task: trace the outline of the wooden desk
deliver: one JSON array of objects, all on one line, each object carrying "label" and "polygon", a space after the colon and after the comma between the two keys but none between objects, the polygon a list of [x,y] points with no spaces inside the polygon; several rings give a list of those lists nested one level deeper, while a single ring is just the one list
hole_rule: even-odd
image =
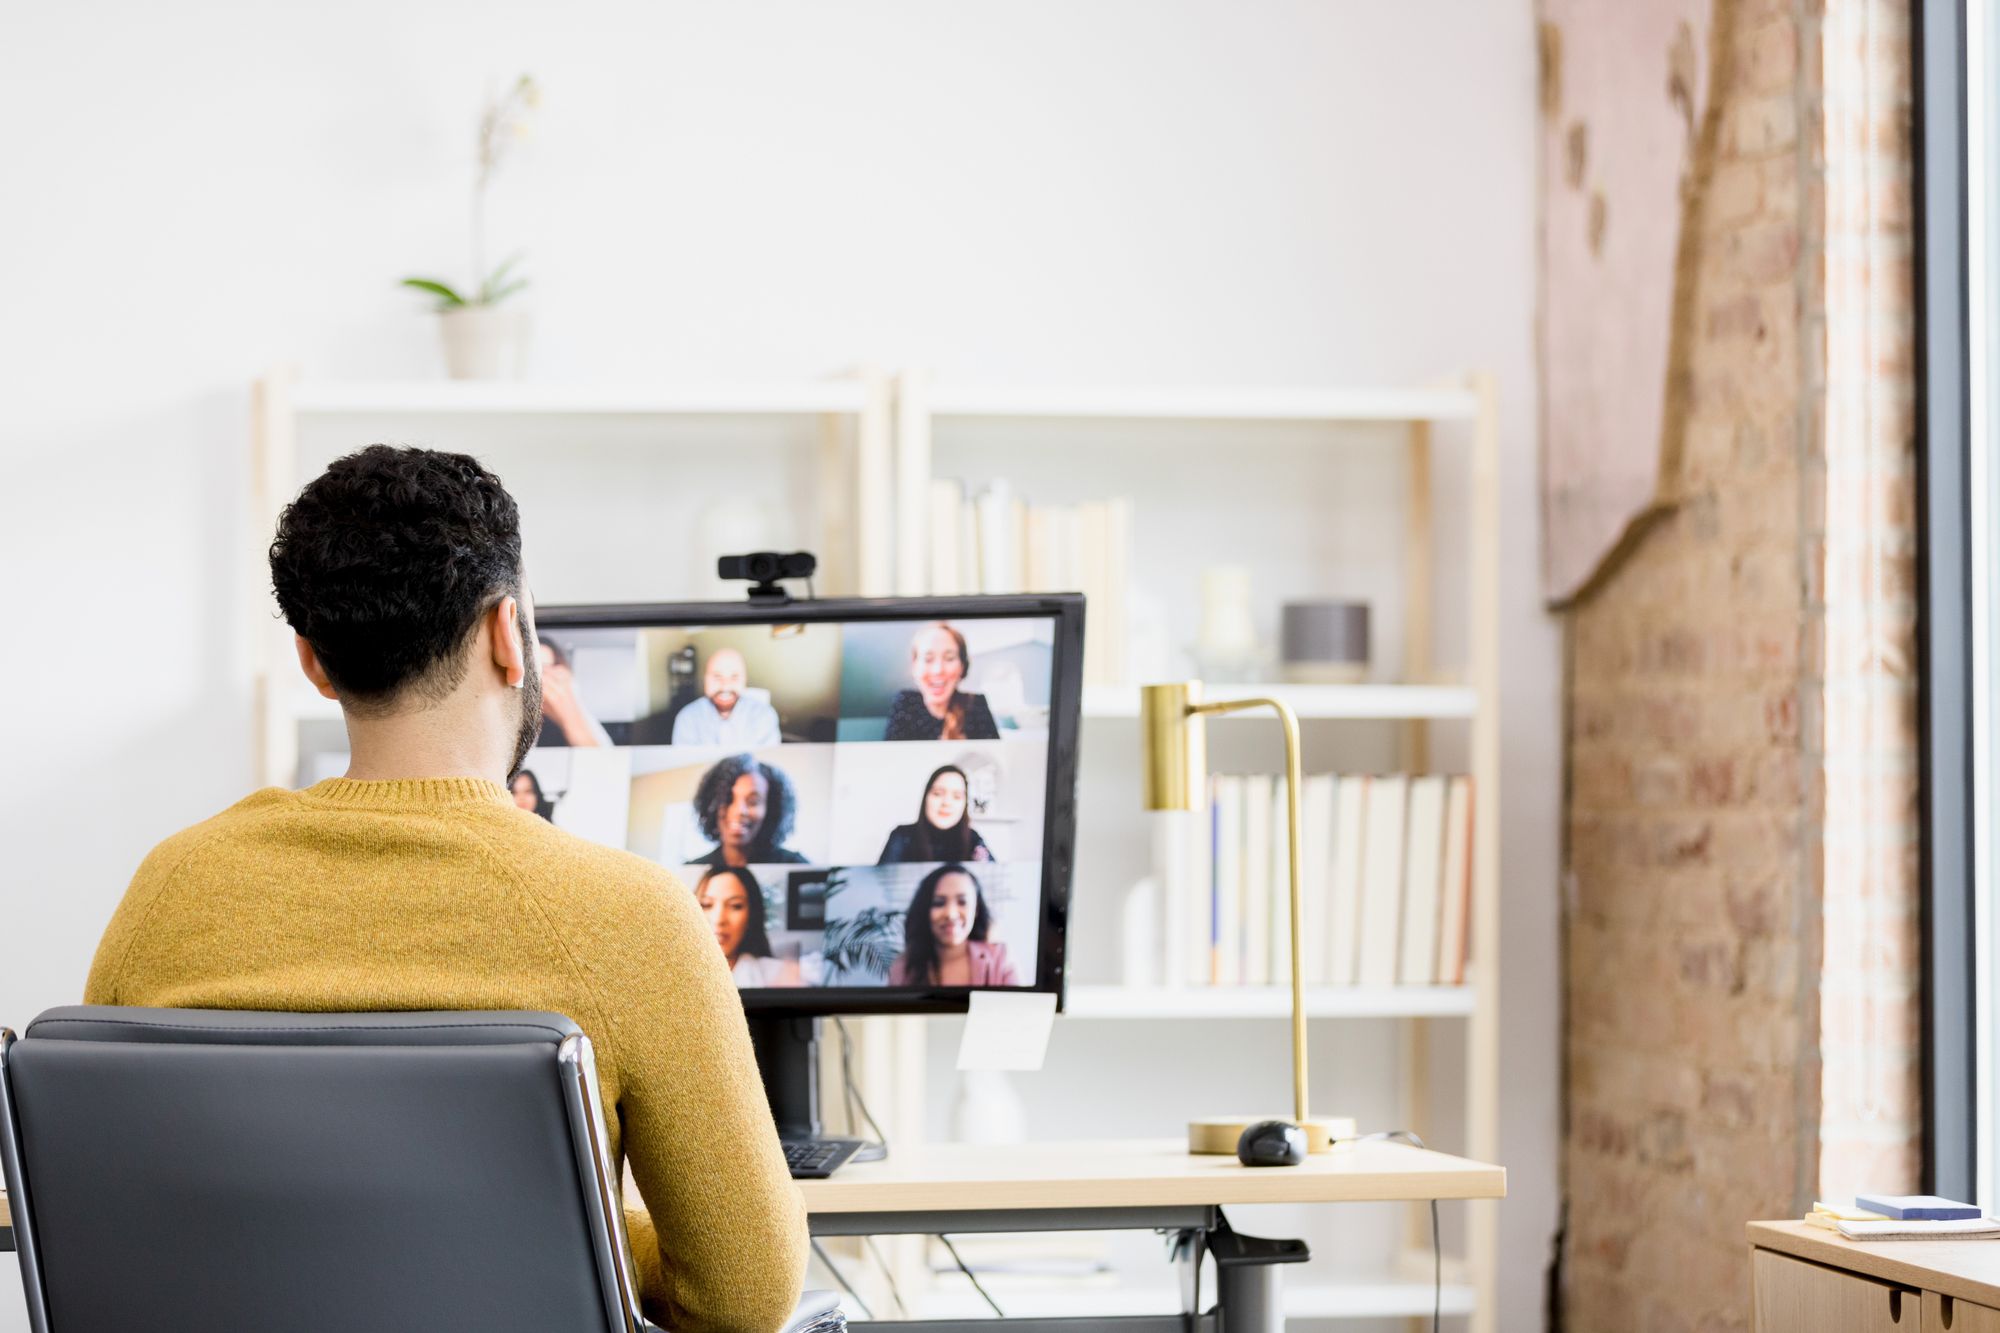
[{"label": "wooden desk", "polygon": [[[1114,1330],[1124,1333],[1182,1333],[1186,1330],[1281,1330],[1279,1265],[1306,1257],[1302,1243],[1267,1242],[1234,1234],[1221,1210],[1228,1205],[1260,1203],[1331,1204],[1348,1202],[1503,1198],[1507,1188],[1504,1168],[1387,1141],[1349,1145],[1293,1168],[1250,1169],[1227,1157],[1193,1157],[1178,1139],[983,1146],[931,1145],[899,1150],[882,1162],[847,1165],[828,1180],[799,1182],[815,1235],[880,1235],[1008,1231],[1142,1229],[1175,1232],[1187,1239],[1183,1266],[1207,1253],[1217,1260],[1216,1306],[1191,1320],[1179,1315],[1030,1321],[1044,1333]],[[985,1333],[995,1320],[854,1324],[854,1328],[916,1333]],[[0,1228],[6,1225],[5,1196],[0,1193]]]},{"label": "wooden desk", "polygon": [[948,1144],[899,1149],[884,1161],[843,1166],[831,1179],[800,1182],[800,1190],[816,1223],[841,1214],[910,1212],[1195,1207],[1258,1203],[1323,1203],[1505,1197],[1506,1175],[1503,1168],[1392,1142],[1359,1143],[1314,1156],[1296,1168],[1246,1169],[1232,1157],[1192,1156],[1181,1139],[1020,1144],[996,1147]]},{"label": "wooden desk", "polygon": [[[816,1236],[1138,1229],[1175,1235],[1185,1314],[1111,1317],[1103,1316],[1004,1321],[1040,1333],[1276,1333],[1283,1329],[1281,1266],[1310,1257],[1303,1242],[1242,1237],[1230,1227],[1223,1206],[1258,1203],[1333,1204],[1346,1202],[1502,1198],[1507,1187],[1504,1168],[1388,1142],[1355,1143],[1292,1168],[1246,1169],[1232,1157],[1190,1156],[1182,1139],[1021,1144],[1004,1146],[926,1145],[897,1150],[884,1162],[845,1165],[831,1179],[799,1182]],[[995,1319],[853,1323],[855,1333],[990,1333]],[[1214,1292],[1201,1291],[1198,1276],[1204,1254],[1215,1260]]]},{"label": "wooden desk", "polygon": [[2000,1333],[2000,1241],[1857,1242],[1800,1221],[1749,1223],[1747,1233],[1752,1248],[1754,1328],[1760,1333],[1845,1333],[1849,1330],[1870,1333]]}]

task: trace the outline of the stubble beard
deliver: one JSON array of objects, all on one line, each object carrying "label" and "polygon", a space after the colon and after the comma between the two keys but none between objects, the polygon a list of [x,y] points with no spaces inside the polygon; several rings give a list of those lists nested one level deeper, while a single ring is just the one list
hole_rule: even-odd
[{"label": "stubble beard", "polygon": [[526,619],[523,615],[518,621],[524,656],[524,679],[519,694],[521,714],[514,755],[508,776],[508,786],[521,770],[528,754],[538,739],[542,724],[543,683],[535,639]]}]

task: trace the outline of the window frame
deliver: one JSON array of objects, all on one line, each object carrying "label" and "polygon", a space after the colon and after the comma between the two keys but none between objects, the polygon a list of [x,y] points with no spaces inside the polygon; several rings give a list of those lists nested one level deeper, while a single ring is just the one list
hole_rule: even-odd
[{"label": "window frame", "polygon": [[1975,487],[1985,476],[1973,454],[1968,166],[1968,0],[1920,0],[1912,7],[1914,218],[1919,242],[1915,256],[1917,487],[1918,514],[1920,822],[1924,1187],[1933,1193],[1993,1202],[1985,1180],[1992,1163],[1990,1098],[1980,1091],[1993,1072],[1981,1057],[1990,1044],[1983,963],[1990,950],[1980,888],[1985,879],[1986,833],[1971,816],[1982,795],[1987,705],[1973,690],[1987,616],[1974,600],[1975,589],[1985,590],[1974,523]]}]

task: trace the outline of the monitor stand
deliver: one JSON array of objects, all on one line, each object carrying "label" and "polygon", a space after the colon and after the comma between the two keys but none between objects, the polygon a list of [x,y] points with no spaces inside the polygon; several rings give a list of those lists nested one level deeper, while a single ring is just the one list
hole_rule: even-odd
[{"label": "monitor stand", "polygon": [[806,1140],[820,1138],[818,1039],[821,1019],[814,1017],[750,1017],[748,1021],[756,1059],[781,1140]]}]

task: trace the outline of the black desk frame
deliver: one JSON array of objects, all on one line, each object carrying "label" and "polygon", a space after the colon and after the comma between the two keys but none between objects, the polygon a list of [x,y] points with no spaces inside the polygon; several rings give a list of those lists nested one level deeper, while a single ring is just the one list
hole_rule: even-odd
[{"label": "black desk frame", "polygon": [[[815,1237],[1079,1230],[1152,1230],[1172,1236],[1171,1250],[1180,1276],[1182,1312],[1156,1315],[961,1319],[851,1322],[854,1333],[974,1333],[999,1328],[1015,1333],[1283,1333],[1281,1265],[1303,1262],[1311,1256],[1305,1241],[1255,1238],[1234,1231],[1219,1205],[1164,1205],[1057,1209],[986,1209],[812,1214],[808,1223]],[[1200,1309],[1199,1274],[1204,1256],[1213,1258],[1216,1274],[1215,1301],[1209,1309]]]}]

